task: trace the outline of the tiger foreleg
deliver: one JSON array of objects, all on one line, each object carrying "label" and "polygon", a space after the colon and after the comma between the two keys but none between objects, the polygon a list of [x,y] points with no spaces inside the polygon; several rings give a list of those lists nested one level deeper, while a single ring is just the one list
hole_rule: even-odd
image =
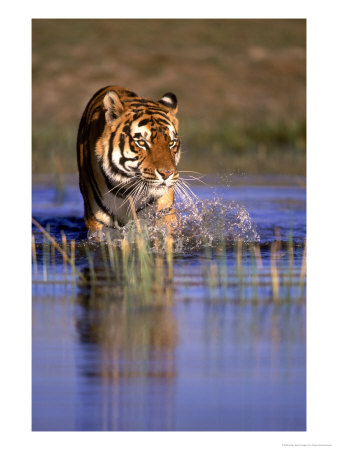
[{"label": "tiger foreleg", "polygon": [[174,232],[176,233],[178,232],[179,222],[177,214],[175,210],[174,201],[174,189],[170,189],[164,196],[160,197],[157,201],[157,210],[159,213],[163,212],[163,214],[160,214],[160,217],[155,224],[160,226],[165,225],[170,233]]}]

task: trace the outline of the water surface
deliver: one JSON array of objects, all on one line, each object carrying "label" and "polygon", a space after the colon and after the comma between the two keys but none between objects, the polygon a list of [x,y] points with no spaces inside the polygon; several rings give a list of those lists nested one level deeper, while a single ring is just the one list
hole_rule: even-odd
[{"label": "water surface", "polygon": [[[306,310],[304,298],[299,295],[298,279],[303,256],[306,229],[304,188],[296,183],[281,183],[275,186],[266,182],[236,186],[192,186],[200,202],[199,213],[185,213],[185,245],[175,253],[173,286],[162,305],[135,303],[128,305],[118,297],[113,289],[100,286],[81,286],[70,272],[73,283],[58,283],[64,270],[61,256],[56,254],[54,267],[49,260],[43,262],[42,235],[33,227],[38,249],[38,274],[33,277],[32,331],[33,345],[32,427],[34,431],[137,431],[304,431],[306,427]],[[49,225],[51,234],[61,243],[61,231],[76,242],[79,268],[87,270],[87,260],[81,253],[81,247],[86,240],[82,199],[75,183],[67,183],[62,192],[45,182],[33,185],[33,216],[44,226]],[[291,235],[293,246],[293,284],[280,287],[287,293],[280,302],[273,301],[270,274],[271,245],[276,239],[276,234],[281,243],[280,273],[288,273],[289,262],[286,251]],[[249,276],[252,264],[249,248],[244,246],[251,242],[259,243],[262,259],[262,281],[265,273],[267,283],[258,289],[256,298],[251,294],[254,287]],[[238,284],[237,251],[238,240],[243,241],[243,283]],[[227,271],[227,284],[213,286],[208,275],[215,269],[219,275],[225,267]],[[222,232],[226,239],[226,255],[217,249]],[[43,271],[47,264],[51,267],[45,283]]]}]

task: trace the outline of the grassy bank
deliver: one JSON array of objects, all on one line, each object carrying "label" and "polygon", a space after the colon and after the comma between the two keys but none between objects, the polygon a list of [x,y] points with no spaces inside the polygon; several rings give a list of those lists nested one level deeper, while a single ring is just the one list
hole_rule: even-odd
[{"label": "grassy bank", "polygon": [[32,20],[33,50],[33,84],[32,89],[33,111],[33,171],[37,173],[57,171],[76,173],[76,156],[75,147],[77,127],[85,105],[95,91],[105,85],[120,84],[146,97],[156,99],[169,90],[175,92],[179,102],[180,131],[184,150],[181,169],[197,170],[204,173],[224,170],[261,173],[305,174],[305,119],[306,77],[305,20],[140,20]]}]

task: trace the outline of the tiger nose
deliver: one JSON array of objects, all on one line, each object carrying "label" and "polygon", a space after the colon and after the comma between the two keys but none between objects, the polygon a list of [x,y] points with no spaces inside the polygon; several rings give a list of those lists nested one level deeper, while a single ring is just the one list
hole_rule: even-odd
[{"label": "tiger nose", "polygon": [[166,179],[173,174],[174,174],[175,170],[173,169],[157,169],[157,170],[160,175],[164,180]]}]

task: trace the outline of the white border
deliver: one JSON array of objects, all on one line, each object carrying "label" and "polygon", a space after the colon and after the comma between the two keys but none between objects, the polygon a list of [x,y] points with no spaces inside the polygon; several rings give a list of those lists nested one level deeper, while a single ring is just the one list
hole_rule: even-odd
[{"label": "white border", "polygon": [[[286,0],[281,2],[240,0],[233,2],[209,1],[205,3],[188,2],[185,10],[181,2],[128,2],[117,8],[116,2],[98,1],[67,2],[63,0],[56,2],[14,2],[2,12],[3,22],[1,30],[2,60],[2,166],[1,183],[2,205],[2,247],[6,268],[2,267],[1,275],[5,274],[2,286],[1,363],[1,425],[0,446],[6,450],[104,449],[138,447],[169,449],[176,448],[249,449],[271,450],[281,448],[282,444],[307,445],[333,444],[332,448],[337,448],[337,341],[337,262],[337,169],[337,140],[338,22],[337,2],[333,0],[312,1]],[[30,334],[30,253],[30,169],[31,165],[30,144],[31,61],[30,34],[31,18],[61,18],[75,18],[127,17],[143,18],[173,17],[182,18],[306,18],[308,27],[308,282],[308,431],[304,433],[83,433],[32,433],[30,419],[31,390],[30,377],[31,362]]]}]

